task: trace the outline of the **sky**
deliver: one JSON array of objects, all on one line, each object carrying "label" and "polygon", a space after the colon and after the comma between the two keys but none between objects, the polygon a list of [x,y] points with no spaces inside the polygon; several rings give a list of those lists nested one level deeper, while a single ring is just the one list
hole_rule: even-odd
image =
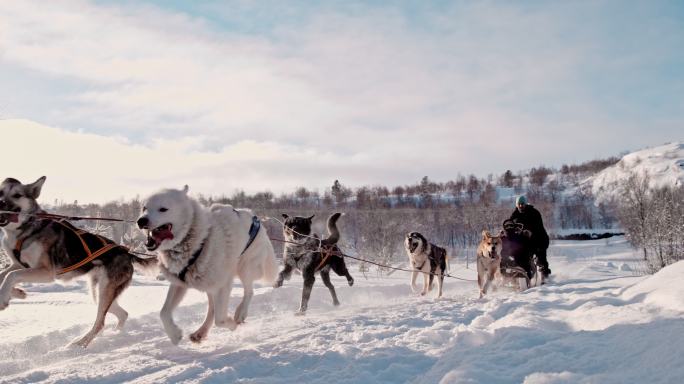
[{"label": "sky", "polygon": [[544,165],[557,167],[684,139],[684,5],[677,1],[518,1],[216,1],[0,1],[0,128],[4,150],[3,174],[28,182],[47,174],[43,200],[101,202],[147,194],[161,188],[189,185],[193,192],[213,195],[232,194],[235,190],[289,192],[300,186],[322,191],[338,179],[347,186],[413,184],[425,176],[442,182],[470,172],[482,177]]}]

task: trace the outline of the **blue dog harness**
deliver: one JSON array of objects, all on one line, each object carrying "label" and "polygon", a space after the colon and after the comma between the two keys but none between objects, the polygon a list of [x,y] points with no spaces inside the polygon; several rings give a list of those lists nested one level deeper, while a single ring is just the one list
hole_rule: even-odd
[{"label": "blue dog harness", "polygon": [[261,223],[257,216],[253,216],[252,221],[249,232],[249,239],[244,249],[241,254],[241,255],[245,253],[255,239],[261,227]]}]

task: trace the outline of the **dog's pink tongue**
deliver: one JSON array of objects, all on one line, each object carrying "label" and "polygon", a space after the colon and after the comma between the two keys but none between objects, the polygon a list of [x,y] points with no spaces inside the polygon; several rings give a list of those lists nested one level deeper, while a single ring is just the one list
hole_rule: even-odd
[{"label": "dog's pink tongue", "polygon": [[162,229],[164,230],[159,230],[154,232],[154,238],[160,243],[165,240],[172,240],[174,237],[172,231],[169,229]]},{"label": "dog's pink tongue", "polygon": [[18,223],[19,221],[19,215],[17,214],[10,214],[9,217],[9,221],[13,223]]}]

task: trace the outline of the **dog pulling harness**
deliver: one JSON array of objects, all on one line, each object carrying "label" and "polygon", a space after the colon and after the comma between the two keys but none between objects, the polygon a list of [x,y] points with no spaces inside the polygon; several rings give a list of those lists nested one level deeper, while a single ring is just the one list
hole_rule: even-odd
[{"label": "dog pulling harness", "polygon": [[[428,256],[419,267],[416,267],[415,264],[413,265],[415,270],[421,271],[425,265],[427,261],[435,259],[433,255],[434,253],[435,252],[431,249],[430,255],[429,253]],[[415,250],[411,252],[413,252],[416,250],[414,249]]]},{"label": "dog pulling harness", "polygon": [[[77,269],[116,248],[125,248],[100,235],[94,234],[78,228],[63,219],[59,220],[55,220],[48,218],[38,219],[44,223],[38,229],[33,231],[28,235],[18,239],[13,250],[13,255],[20,264],[26,268],[31,267],[21,260],[21,253],[25,240],[29,238],[34,234],[43,229],[51,223],[56,223],[61,225],[74,234],[79,241],[82,250],[86,256],[84,259],[70,266],[57,271],[57,275],[65,274]],[[100,248],[93,251],[96,246]],[[73,248],[67,251],[75,251]]]},{"label": "dog pulling harness", "polygon": [[323,257],[321,261],[315,270],[316,272],[323,268],[323,267],[329,258],[333,255],[333,251],[332,246],[325,246],[321,247],[320,251],[323,255]]},{"label": "dog pulling harness", "polygon": [[261,227],[261,223],[257,216],[253,216],[252,221],[249,232],[249,239],[245,247],[241,253],[241,256],[246,252],[255,239]]},{"label": "dog pulling harness", "polygon": [[[30,238],[32,236],[36,233],[45,228],[50,222],[45,222],[36,229],[32,231],[27,235],[18,237],[18,238],[12,251],[15,258],[19,263],[21,265],[25,268],[31,268],[28,264],[21,260],[21,251],[24,243],[26,239]],[[21,226],[26,225],[25,223]],[[21,227],[18,228],[21,229]]]},{"label": "dog pulling harness", "polygon": [[414,264],[414,268],[418,271],[422,271],[422,270],[424,266],[428,260],[429,258],[428,256],[428,259],[424,260],[422,264],[418,267],[417,268]]},{"label": "dog pulling harness", "polygon": [[[430,261],[432,266],[432,262],[438,263],[439,262],[437,257],[436,254],[435,248],[440,249],[444,249],[441,247],[439,247],[433,244],[431,244],[431,251],[428,255],[428,256],[419,267],[416,267],[415,264],[413,266],[416,272],[417,271],[422,271],[423,268],[428,261]],[[431,270],[432,272],[432,267]]]},{"label": "dog pulling harness", "polygon": [[181,281],[186,282],[185,278],[188,271],[191,266],[195,263],[199,256],[202,252],[206,241],[206,237],[201,244],[199,249],[195,252],[193,254],[187,265],[184,267],[178,275],[178,277]]},{"label": "dog pulling harness", "polygon": [[[202,242],[198,250],[194,252],[188,263],[181,271],[178,275],[179,279],[184,282],[186,281],[186,275],[189,269],[197,260],[201,254],[208,238],[208,235]],[[253,216],[251,225],[249,231],[249,238],[247,243],[240,256],[246,252],[255,239],[261,227],[261,223],[257,216]]]}]

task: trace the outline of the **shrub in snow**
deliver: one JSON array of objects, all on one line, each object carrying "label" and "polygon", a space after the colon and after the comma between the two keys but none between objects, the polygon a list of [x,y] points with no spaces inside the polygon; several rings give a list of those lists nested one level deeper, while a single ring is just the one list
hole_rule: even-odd
[{"label": "shrub in snow", "polygon": [[641,251],[648,272],[654,273],[668,265],[684,258],[684,186],[650,188],[649,175],[645,173],[634,173],[622,183],[622,194],[620,202],[619,217],[621,224],[626,231],[627,237],[633,246]]}]

